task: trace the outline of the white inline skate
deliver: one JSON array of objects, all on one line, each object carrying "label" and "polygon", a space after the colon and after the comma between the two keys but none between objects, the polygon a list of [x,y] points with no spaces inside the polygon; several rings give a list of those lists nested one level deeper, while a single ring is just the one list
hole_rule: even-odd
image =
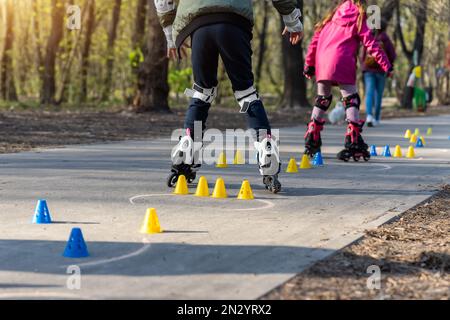
[{"label": "white inline skate", "polygon": [[202,164],[195,164],[195,152],[198,148],[194,142],[190,134],[190,130],[188,128],[186,131],[186,136],[180,138],[179,142],[173,150],[171,155],[172,163],[171,173],[167,179],[167,183],[168,187],[175,187],[178,180],[179,176],[184,175],[188,183],[191,183],[195,181],[197,172],[200,168]]},{"label": "white inline skate", "polygon": [[278,179],[278,175],[281,170],[281,163],[279,155],[279,149],[277,143],[271,136],[267,136],[265,139],[260,142],[255,142],[254,146],[257,151],[257,156],[259,167],[260,172],[263,177],[263,182],[266,189],[275,194],[281,192],[281,184]]}]

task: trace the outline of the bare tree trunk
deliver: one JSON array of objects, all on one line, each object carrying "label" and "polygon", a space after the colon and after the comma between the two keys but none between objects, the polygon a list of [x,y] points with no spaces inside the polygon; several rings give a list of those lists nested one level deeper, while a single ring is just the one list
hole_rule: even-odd
[{"label": "bare tree trunk", "polygon": [[[292,46],[289,41],[288,37],[284,37],[282,41],[282,51],[284,75],[284,92],[280,108],[309,108],[310,106],[307,96],[306,80],[302,73],[304,64],[303,47],[302,48],[303,40],[297,46]],[[303,12],[303,0],[297,0],[297,5]],[[281,27],[284,28],[284,24],[281,18]]]},{"label": "bare tree trunk", "polygon": [[256,83],[256,87],[259,89],[262,73],[262,69],[264,62],[264,58],[266,50],[267,31],[268,27],[269,17],[269,6],[268,1],[263,1],[263,20],[261,28],[261,30],[258,37],[260,42],[259,44],[259,48],[257,64],[255,73]]},{"label": "bare tree trunk", "polygon": [[112,77],[114,65],[114,49],[115,43],[117,36],[117,32],[120,16],[122,0],[114,0],[114,5],[112,13],[112,18],[108,38],[107,55],[106,72],[105,85],[102,96],[102,101],[107,100],[110,94],[112,83]]},{"label": "bare tree trunk", "polygon": [[39,79],[43,79],[44,62],[43,61],[42,49],[40,33],[39,12],[37,0],[33,0],[32,6],[33,10],[33,22],[34,38],[36,55],[37,65],[38,69]]},{"label": "bare tree trunk", "polygon": [[148,32],[147,47],[145,51],[145,61],[140,65],[138,73],[138,92],[134,102],[134,108],[136,112],[150,112],[154,111],[161,112],[170,112],[168,103],[169,87],[167,82],[168,70],[168,60],[166,56],[166,40],[161,27],[159,24],[155,8],[152,0],[148,0],[148,11],[149,15],[148,24]]},{"label": "bare tree trunk", "polygon": [[95,0],[88,0],[87,9],[87,20],[85,25],[86,31],[82,50],[81,57],[81,81],[80,96],[79,98],[80,102],[86,102],[88,97],[87,82],[89,66],[89,62],[90,52],[92,41],[92,36],[94,31],[95,21]]},{"label": "bare tree trunk", "polygon": [[138,48],[142,50],[144,45],[144,37],[146,28],[147,6],[147,0],[138,0],[136,10],[135,25],[132,38],[133,49],[135,50]]},{"label": "bare tree trunk", "polygon": [[133,78],[134,82],[133,81],[134,92],[127,95],[126,97],[127,105],[133,105],[133,100],[138,94],[138,87],[137,89],[139,67],[143,60],[143,53],[146,49],[145,48],[145,41],[147,12],[147,0],[138,0],[136,8],[135,23],[132,38],[132,51],[130,54],[130,61],[131,69],[135,77]]},{"label": "bare tree trunk", "polygon": [[56,85],[55,80],[55,72],[56,58],[63,35],[63,26],[65,9],[64,0],[52,0],[52,24],[51,33],[47,43],[45,59],[44,60],[44,65],[41,94],[41,104],[54,104],[55,102]]},{"label": "bare tree trunk", "polygon": [[7,0],[6,5],[6,34],[3,55],[1,63],[1,86],[2,98],[6,100],[17,101],[17,94],[15,85],[14,81],[12,59],[12,49],[14,37],[14,8],[12,0]]}]

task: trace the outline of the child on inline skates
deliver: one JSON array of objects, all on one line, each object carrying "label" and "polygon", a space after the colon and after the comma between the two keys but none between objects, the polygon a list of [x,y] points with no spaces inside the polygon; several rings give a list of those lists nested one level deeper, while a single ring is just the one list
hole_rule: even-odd
[{"label": "child on inline skates", "polygon": [[[174,186],[179,176],[183,175],[192,183],[201,164],[193,163],[191,155],[193,151],[193,138],[201,136],[205,129],[209,110],[217,92],[218,81],[217,76],[219,57],[221,57],[231,82],[235,97],[241,108],[240,112],[247,117],[248,127],[259,133],[265,131],[265,136],[259,135],[259,141],[254,143],[258,153],[259,168],[266,188],[275,194],[281,190],[281,183],[277,180],[280,169],[278,150],[274,145],[276,142],[271,134],[271,129],[264,106],[254,85],[254,78],[252,70],[252,30],[254,22],[253,2],[248,0],[154,0],[159,18],[167,39],[168,57],[175,58],[185,50],[184,42],[187,38],[191,38],[192,58],[194,81],[193,89],[186,89],[186,95],[191,98],[185,121],[186,136],[181,138],[179,143],[172,155],[172,172],[168,180],[168,186]],[[296,0],[271,0],[274,6],[282,17],[285,25],[284,35],[289,34],[291,45],[297,44],[303,36],[303,25],[301,21],[301,12],[296,6]],[[195,132],[195,122],[201,122],[201,128]],[[180,155],[189,157],[182,159]]]},{"label": "child on inline skates", "polygon": [[360,43],[373,56],[386,74],[390,75],[393,70],[388,58],[379,45],[368,26],[365,10],[366,0],[343,0],[328,14],[324,20],[316,25],[316,30],[309,47],[305,62],[304,75],[309,79],[316,78],[318,92],[311,119],[305,137],[305,154],[312,156],[321,151],[321,133],[325,123],[324,116],[332,103],[332,86],[339,86],[346,111],[346,119],[348,127],[345,139],[345,149],[338,154],[338,159],[346,161],[353,157],[357,162],[362,156],[367,162],[370,158],[369,147],[364,141],[361,134],[365,122],[360,119],[359,114],[361,99],[358,93],[356,84],[357,58]]}]

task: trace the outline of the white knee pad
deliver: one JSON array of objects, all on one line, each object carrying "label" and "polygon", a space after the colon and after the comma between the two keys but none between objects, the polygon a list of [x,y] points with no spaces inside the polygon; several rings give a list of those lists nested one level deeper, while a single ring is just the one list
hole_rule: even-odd
[{"label": "white knee pad", "polygon": [[199,99],[200,100],[206,103],[212,103],[216,97],[217,95],[217,87],[215,87],[208,89],[203,88],[196,84],[194,84],[192,89],[186,89],[185,91],[185,95],[191,98]]},{"label": "white knee pad", "polygon": [[235,91],[235,97],[237,100],[241,108],[239,113],[247,113],[251,103],[255,101],[259,101],[260,100],[259,95],[256,89],[252,86],[246,90],[240,91]]}]

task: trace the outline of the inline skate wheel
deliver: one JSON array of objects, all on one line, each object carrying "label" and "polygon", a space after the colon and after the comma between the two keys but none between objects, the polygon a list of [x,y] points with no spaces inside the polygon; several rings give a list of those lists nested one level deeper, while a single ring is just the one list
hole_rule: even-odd
[{"label": "inline skate wheel", "polygon": [[167,186],[171,188],[175,187],[178,180],[179,175],[177,173],[173,173],[168,177],[167,182]]},{"label": "inline skate wheel", "polygon": [[190,176],[187,181],[189,182],[187,183],[193,183],[194,182],[196,178],[196,174],[194,174]]}]

